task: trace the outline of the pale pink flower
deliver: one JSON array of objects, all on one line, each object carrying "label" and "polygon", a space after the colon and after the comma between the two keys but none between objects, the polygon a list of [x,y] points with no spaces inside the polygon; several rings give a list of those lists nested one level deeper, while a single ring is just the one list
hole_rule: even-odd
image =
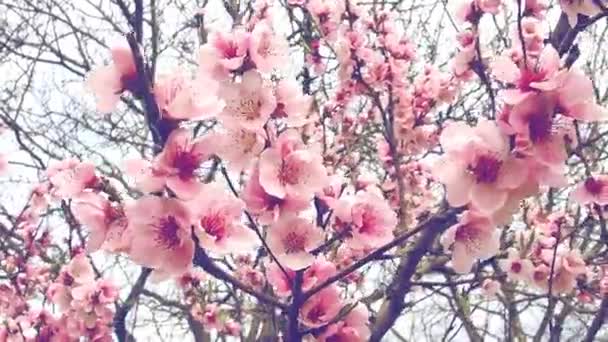
[{"label": "pale pink flower", "polygon": [[303,145],[299,136],[296,132],[288,131],[280,135],[277,141],[273,144],[272,148],[267,149],[260,155],[260,183],[266,192],[271,195],[280,198],[285,198],[288,194],[298,197],[309,199],[313,196],[315,192],[322,190],[326,183],[327,179],[327,174],[321,155],[308,149]]},{"label": "pale pink flower", "polygon": [[203,138],[193,139],[189,130],[183,128],[179,128],[172,131],[165,145],[163,151],[155,158],[155,166],[166,178],[166,185],[179,197],[183,199],[189,199],[194,197],[200,190],[202,186],[195,173],[203,161],[207,160],[210,156],[209,146],[210,142]]},{"label": "pale pink flower", "polygon": [[560,66],[560,58],[558,53],[551,45],[547,45],[543,50],[538,60],[538,66],[518,67],[509,56],[498,56],[491,64],[491,70],[494,77],[503,82],[514,85],[514,88],[505,89],[500,92],[502,99],[508,104],[515,105],[521,102],[534,93],[540,91],[548,91],[556,89],[560,84],[560,78],[557,77]]},{"label": "pale pink flower", "polygon": [[121,93],[126,90],[133,90],[137,82],[137,73],[132,54],[129,46],[125,40],[115,42],[111,47],[112,60],[111,64],[94,69],[87,76],[85,84],[95,95],[97,99],[97,108],[100,112],[107,113],[113,111],[120,99]]},{"label": "pale pink flower", "polygon": [[309,95],[303,95],[300,84],[296,80],[289,78],[278,81],[276,88],[276,97],[277,105],[275,110],[272,114],[272,117],[276,119],[281,119],[286,123],[288,127],[301,127],[312,121],[307,117],[310,111],[312,99]]},{"label": "pale pink flower", "polygon": [[559,3],[562,10],[567,16],[569,24],[571,28],[575,28],[578,22],[578,14],[586,16],[591,17],[602,12],[602,9],[592,0],[559,0]]},{"label": "pale pink flower", "polygon": [[256,160],[265,147],[265,139],[259,132],[244,129],[238,125],[232,124],[225,124],[226,130],[212,134],[207,140],[213,143],[213,149],[216,155],[220,157],[223,161],[227,162],[230,170],[234,172],[239,173],[243,170],[248,168],[253,161]]},{"label": "pale pink flower", "polygon": [[343,319],[338,322],[327,327],[323,333],[317,337],[316,341],[321,342],[367,342],[371,334],[368,324],[369,318],[369,312],[365,305],[359,302]]},{"label": "pale pink flower", "polygon": [[470,202],[473,206],[486,214],[490,214],[500,209],[506,202],[509,191],[518,187],[525,181],[527,174],[527,169],[524,161],[513,156],[510,152],[509,142],[507,136],[503,134],[495,123],[487,120],[480,120],[475,128],[470,127],[464,123],[459,122],[450,124],[443,130],[439,141],[446,152],[434,167],[433,172],[439,181],[446,186],[446,197],[449,204],[455,207],[462,206]]},{"label": "pale pink flower", "polygon": [[255,245],[257,238],[252,230],[244,226],[241,220],[244,208],[244,204],[238,199],[216,185],[204,185],[201,190],[195,198],[188,202],[188,206],[193,214],[195,225],[194,231],[199,240],[199,245],[204,248],[218,254],[224,254],[234,252],[243,252],[251,248]]},{"label": "pale pink flower", "polygon": [[94,271],[89,261],[84,253],[80,252],[75,255],[67,266],[66,271],[72,278],[76,283],[82,284],[94,281],[95,277]]},{"label": "pale pink flower", "polygon": [[502,0],[475,0],[475,3],[478,8],[482,11],[486,13],[494,14],[498,14],[502,5]]},{"label": "pale pink flower", "polygon": [[89,234],[87,244],[87,250],[92,253],[102,247],[110,251],[123,251],[128,249],[128,239],[125,231],[128,223],[121,204],[111,202],[99,194],[88,192],[83,193],[73,200],[72,205],[72,210],[76,219],[82,224],[88,228]]},{"label": "pale pink flower", "polygon": [[241,197],[245,203],[249,212],[257,216],[261,223],[265,224],[269,224],[277,220],[279,216],[291,214],[296,214],[310,207],[310,199],[295,197],[288,194],[283,198],[279,198],[268,194],[260,184],[259,173],[259,166],[255,165],[249,179],[242,192]]},{"label": "pale pink flower", "polygon": [[250,70],[244,73],[239,83],[228,83],[223,85],[219,92],[220,97],[224,100],[226,104],[223,110],[218,116],[221,121],[226,123],[239,125],[245,129],[257,131],[261,130],[276,107],[276,100],[272,93],[272,89],[264,84],[264,81],[258,72]]},{"label": "pale pink flower", "polygon": [[[307,291],[320,284],[330,277],[336,274],[337,269],[334,263],[326,260],[323,256],[319,256],[314,261],[304,272],[301,286],[303,291]],[[282,268],[286,271],[284,273],[277,264],[273,262],[268,265],[266,274],[268,281],[273,287],[276,294],[281,297],[286,297],[291,295],[292,280],[295,279],[295,271],[285,266]]]},{"label": "pale pink flower", "polygon": [[266,276],[270,285],[272,286],[276,295],[280,297],[287,297],[291,294],[292,286],[292,282],[295,277],[295,271],[288,268],[283,267],[284,271],[274,262],[267,265],[266,272]]},{"label": "pale pink flower", "polygon": [[608,112],[605,108],[598,105],[595,100],[593,85],[591,79],[586,75],[581,72],[574,69],[570,69],[560,74],[560,86],[555,91],[557,94],[557,105],[559,113],[577,120],[588,122],[592,122],[604,120],[608,117]]},{"label": "pale pink flower", "polygon": [[189,212],[182,202],[176,199],[151,196],[145,196],[125,208],[126,215],[129,221],[129,228],[132,232],[131,248],[129,254],[136,263],[144,266],[161,270],[176,275],[182,274],[190,268],[194,252],[194,243],[191,236],[191,220]]},{"label": "pale pink flower", "polygon": [[531,261],[528,259],[521,258],[517,250],[513,249],[509,250],[507,259],[503,259],[498,262],[499,265],[502,270],[507,273],[508,278],[514,281],[529,281],[531,280],[534,267]]},{"label": "pale pink flower", "polygon": [[247,53],[248,43],[248,34],[239,28],[229,33],[217,32],[209,33],[208,42],[199,49],[199,67],[203,73],[216,78],[226,77],[227,73],[238,69],[242,66]]},{"label": "pale pink flower", "polygon": [[571,194],[572,199],[582,205],[593,203],[600,205],[608,205],[608,175],[597,175],[588,177],[587,179],[576,186]]},{"label": "pale pink flower", "polygon": [[147,193],[159,192],[164,189],[165,183],[165,173],[161,170],[156,169],[152,163],[148,160],[133,158],[135,159],[128,159],[124,161],[124,167],[126,175],[134,179],[136,188]]},{"label": "pale pink flower", "polygon": [[240,334],[242,329],[241,324],[240,324],[232,319],[229,319],[224,323],[223,332],[230,336],[240,337]]},{"label": "pale pink flower", "polygon": [[259,71],[265,73],[270,73],[274,70],[283,70],[288,62],[289,45],[285,37],[275,33],[265,20],[257,23],[250,35],[249,46],[249,56]]},{"label": "pale pink flower", "polygon": [[[210,303],[205,305],[205,307],[199,315],[195,314],[192,315],[196,317],[201,315],[201,321],[204,326],[209,330],[214,329],[221,330],[223,327],[223,323],[221,320],[220,314],[221,314],[219,306],[215,303]],[[198,303],[193,309],[198,306]]]},{"label": "pale pink flower", "polygon": [[500,289],[500,284],[498,281],[491,279],[485,279],[482,283],[481,290],[483,295],[487,297],[492,298],[496,296]]},{"label": "pale pink flower", "polygon": [[295,216],[286,216],[281,218],[268,229],[267,243],[281,264],[286,266],[292,269],[297,270],[310,266],[314,261],[314,257],[310,252],[320,245],[323,241],[324,237],[323,231],[308,220]]},{"label": "pale pink flower", "polygon": [[330,285],[308,299],[302,306],[300,310],[300,319],[304,325],[311,327],[319,327],[334,319],[341,309],[342,303],[339,290],[336,285]]},{"label": "pale pink flower", "polygon": [[346,198],[337,201],[334,206],[334,214],[338,222],[341,229],[347,229],[346,233],[348,237],[346,241],[349,247],[356,249],[377,248],[391,241],[394,237],[393,232],[397,224],[397,216],[385,199],[370,189],[364,191],[360,191],[352,198]]},{"label": "pale pink flower", "polygon": [[445,250],[452,248],[452,266],[457,273],[466,273],[470,271],[475,260],[480,259],[485,259],[493,256],[498,252],[500,232],[496,229],[493,223],[487,218],[471,211],[465,211],[460,217],[458,223],[450,227],[441,237],[441,243]]},{"label": "pale pink flower", "polygon": [[161,113],[163,117],[180,120],[184,119],[189,120],[203,120],[212,118],[216,116],[223,107],[217,96],[217,92],[219,88],[217,82],[211,79],[200,79],[193,81],[187,78],[180,70],[173,73],[159,77],[154,86],[154,94]]},{"label": "pale pink flower", "polygon": [[70,198],[76,196],[86,189],[94,187],[97,183],[98,179],[95,173],[95,166],[89,162],[80,162],[74,159],[68,159],[49,167],[47,173],[50,182],[54,188],[54,194],[61,198]]}]

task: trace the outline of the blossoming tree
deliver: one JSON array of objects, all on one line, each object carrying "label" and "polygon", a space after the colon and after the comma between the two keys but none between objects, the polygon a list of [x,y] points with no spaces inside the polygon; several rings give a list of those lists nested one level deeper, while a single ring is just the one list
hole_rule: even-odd
[{"label": "blossoming tree", "polygon": [[5,82],[0,107],[4,142],[0,162],[3,180],[0,228],[0,341],[123,341],[169,339],[268,341],[494,340],[525,341],[594,340],[608,334],[602,327],[608,313],[608,172],[605,168],[608,112],[602,105],[608,98],[605,32],[608,3],[603,0],[499,0],[417,1],[281,0],[184,2],[177,0],[123,1],[1,0],[0,55]]}]

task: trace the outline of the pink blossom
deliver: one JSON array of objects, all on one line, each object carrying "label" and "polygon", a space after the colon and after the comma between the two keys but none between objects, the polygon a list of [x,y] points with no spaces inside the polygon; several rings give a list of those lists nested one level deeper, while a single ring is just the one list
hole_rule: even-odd
[{"label": "pink blossom", "polygon": [[498,281],[491,279],[485,279],[482,283],[481,289],[482,293],[484,296],[492,298],[496,296],[496,295],[500,290],[500,284]]},{"label": "pink blossom", "polygon": [[486,13],[494,14],[498,14],[502,5],[502,0],[475,0],[475,3],[478,8],[482,11]]},{"label": "pink blossom", "polygon": [[[281,269],[275,262],[268,264],[266,271],[266,275],[269,283],[273,288],[276,295],[280,297],[288,297],[291,293],[292,287],[291,283],[295,277],[295,271],[284,267],[285,273]],[[284,274],[287,273],[287,276]]]},{"label": "pink blossom", "polygon": [[199,240],[201,247],[205,248],[215,253],[222,254],[233,252],[243,252],[253,247],[257,239],[252,230],[245,227],[241,222],[241,218],[244,209],[244,205],[240,200],[229,194],[224,190],[215,185],[204,185],[199,194],[188,203],[194,218],[195,226],[194,231]]},{"label": "pink blossom", "polygon": [[128,239],[125,230],[128,223],[121,205],[109,201],[99,194],[93,193],[83,193],[76,198],[72,203],[72,210],[77,220],[88,228],[90,232],[87,243],[87,250],[91,252],[95,251],[102,247],[110,251],[125,251],[128,247]]},{"label": "pink blossom", "polygon": [[223,332],[225,332],[227,335],[232,336],[240,337],[240,334],[242,329],[241,324],[231,319],[229,319],[225,322]]},{"label": "pink blossom", "polygon": [[318,342],[361,342],[368,341],[371,334],[369,327],[368,328],[369,313],[365,305],[359,302],[344,318],[338,322],[327,327],[327,328],[317,339]]},{"label": "pink blossom", "polygon": [[[314,261],[304,272],[302,283],[302,290],[307,291],[320,284],[330,277],[336,274],[337,270],[335,264],[326,260],[323,256],[319,256]],[[266,274],[268,281],[273,287],[276,294],[281,297],[286,297],[291,294],[292,282],[295,277],[295,271],[287,267],[283,267],[287,274],[284,273],[277,264],[273,262],[268,265]]]},{"label": "pink blossom", "polygon": [[259,71],[265,73],[270,73],[274,70],[283,70],[288,60],[289,45],[285,37],[279,35],[274,32],[273,31],[266,21],[262,21],[257,23],[250,35],[249,50],[249,56]]},{"label": "pink blossom", "polygon": [[216,95],[219,88],[216,81],[209,79],[198,79],[194,81],[187,79],[180,70],[175,72],[161,77],[155,82],[154,91],[157,103],[163,116],[168,118],[175,119],[203,120],[212,118],[217,115],[222,108],[222,104]]},{"label": "pink blossom", "polygon": [[236,70],[242,66],[247,53],[248,41],[248,34],[242,30],[238,29],[229,33],[217,32],[209,33],[208,42],[199,49],[199,67],[202,74],[210,76],[219,79],[226,77],[228,72]]},{"label": "pink blossom", "polygon": [[213,150],[223,161],[228,162],[229,169],[234,172],[239,173],[243,170],[248,168],[253,161],[255,161],[265,147],[265,139],[259,132],[244,129],[238,125],[232,124],[225,124],[226,130],[221,132],[215,133],[207,140],[214,143]]},{"label": "pink blossom", "polygon": [[534,267],[532,263],[529,259],[524,259],[520,257],[518,251],[513,249],[509,251],[507,259],[500,260],[499,265],[503,271],[505,271],[510,279],[514,281],[530,281],[532,277],[532,274]]},{"label": "pink blossom", "polygon": [[86,80],[86,85],[95,95],[97,99],[97,110],[104,113],[108,113],[114,110],[120,98],[121,93],[126,90],[132,90],[137,82],[137,74],[136,69],[131,51],[126,41],[122,40],[114,43],[111,47],[112,58],[113,62],[108,65],[96,68],[89,73]]},{"label": "pink blossom", "polygon": [[309,253],[323,242],[324,236],[322,230],[305,219],[295,216],[286,216],[281,218],[268,229],[267,242],[270,248],[278,259],[280,263],[292,269],[297,270],[310,266],[314,260],[314,256]]},{"label": "pink blossom", "polygon": [[330,285],[308,299],[302,306],[300,310],[300,319],[305,326],[314,327],[318,327],[324,325],[335,317],[339,312],[342,306],[340,297],[340,293],[336,285]]},{"label": "pink blossom", "polygon": [[282,133],[272,147],[264,151],[260,157],[260,183],[266,192],[271,195],[280,198],[285,198],[288,194],[307,199],[311,198],[315,192],[319,191],[325,186],[327,178],[327,173],[320,155],[306,149],[302,143],[298,134],[292,131]]},{"label": "pink blossom", "polygon": [[276,93],[277,105],[275,110],[272,115],[272,118],[281,119],[286,123],[288,127],[300,127],[312,121],[307,117],[310,111],[312,98],[308,95],[303,94],[298,83],[294,79],[288,78],[278,82],[276,88]]},{"label": "pink blossom", "polygon": [[177,275],[182,274],[190,268],[194,252],[194,243],[191,237],[191,220],[189,212],[181,201],[171,198],[163,198],[149,195],[139,199],[133,204],[125,208],[126,215],[129,221],[129,228],[132,232],[132,240],[129,255],[138,264]]},{"label": "pink blossom", "polygon": [[67,159],[48,167],[47,173],[50,182],[54,188],[54,194],[62,198],[70,198],[77,195],[86,189],[94,187],[97,183],[98,179],[95,173],[95,167],[92,163],[86,162],[80,162],[74,159]]},{"label": "pink blossom", "polygon": [[277,220],[279,216],[292,214],[296,214],[310,207],[310,200],[305,198],[301,198],[286,194],[284,198],[276,197],[267,193],[260,183],[260,175],[259,166],[255,165],[247,183],[241,195],[241,197],[246,204],[248,211],[258,216],[261,223],[268,224]]},{"label": "pink blossom", "polygon": [[90,263],[85,254],[81,252],[75,255],[67,266],[66,270],[75,283],[83,284],[94,281],[95,277],[94,271]]},{"label": "pink blossom", "polygon": [[445,250],[452,248],[452,265],[455,271],[459,273],[466,273],[470,271],[475,260],[488,258],[496,254],[499,248],[499,238],[500,234],[491,221],[487,218],[471,211],[465,211],[461,216],[458,223],[450,227],[441,237],[441,243]]},{"label": "pink blossom", "polygon": [[586,180],[577,185],[571,194],[571,198],[581,205],[585,205],[590,203],[594,203],[600,205],[608,205],[608,175],[597,175],[588,177]]},{"label": "pink blossom", "polygon": [[136,187],[143,192],[150,193],[162,191],[165,185],[165,175],[163,171],[156,168],[153,163],[147,160],[134,158],[135,159],[128,159],[124,161],[124,167],[126,175],[134,179]]},{"label": "pink blossom", "polygon": [[240,82],[225,84],[220,88],[219,95],[226,103],[223,111],[219,114],[219,118],[223,123],[239,125],[245,129],[256,131],[261,130],[276,107],[276,100],[272,93],[272,89],[264,84],[263,80],[259,73],[251,70],[244,73]]},{"label": "pink blossom", "polygon": [[166,183],[169,188],[179,197],[183,199],[189,199],[194,197],[201,189],[202,185],[198,180],[195,171],[200,167],[201,163],[210,157],[209,146],[209,141],[202,139],[193,139],[189,130],[181,128],[172,131],[162,151],[155,160],[155,164],[160,172],[165,175]]},{"label": "pink blossom", "polygon": [[393,239],[393,231],[397,224],[397,218],[395,213],[391,208],[385,199],[370,189],[358,192],[354,197],[337,201],[333,209],[339,225],[341,229],[345,229],[349,236],[346,242],[349,247],[356,249],[377,248],[389,242]]}]

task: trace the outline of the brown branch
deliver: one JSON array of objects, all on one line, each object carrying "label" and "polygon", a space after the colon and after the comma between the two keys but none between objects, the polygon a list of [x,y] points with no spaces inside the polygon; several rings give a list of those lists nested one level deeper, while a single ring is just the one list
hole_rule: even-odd
[{"label": "brown branch", "polygon": [[583,341],[586,342],[592,342],[596,340],[595,337],[605,321],[608,314],[608,295],[605,295],[601,302],[600,307],[597,313],[594,317],[592,322]]}]

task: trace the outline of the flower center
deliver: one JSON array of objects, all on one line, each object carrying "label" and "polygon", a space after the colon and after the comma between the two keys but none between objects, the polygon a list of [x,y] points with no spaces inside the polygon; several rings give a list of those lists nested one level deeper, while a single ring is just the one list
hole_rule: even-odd
[{"label": "flower center", "polygon": [[321,305],[317,305],[308,312],[306,316],[309,321],[314,323],[319,322],[321,321],[321,317],[325,315],[325,311],[323,309]]},{"label": "flower center", "polygon": [[592,177],[591,177],[586,180],[585,179],[584,185],[585,189],[590,193],[594,195],[596,195],[600,194],[603,188],[603,183],[599,181]]},{"label": "flower center", "polygon": [[279,175],[279,179],[285,184],[290,184],[292,185],[297,183],[299,178],[299,169],[295,163],[291,162],[286,162],[284,161],[281,166]]},{"label": "flower center", "polygon": [[478,157],[474,166],[470,167],[471,171],[475,177],[477,183],[493,183],[497,180],[499,171],[501,166],[502,162],[493,156],[487,155],[483,155]]},{"label": "flower center", "polygon": [[536,72],[528,69],[523,69],[517,86],[520,90],[525,91],[532,91],[537,90],[530,86],[531,83],[543,81],[546,76],[545,72],[543,71]]},{"label": "flower center", "polygon": [[209,235],[215,237],[216,241],[218,241],[224,238],[226,234],[225,224],[226,225],[225,219],[221,215],[216,214],[214,215],[208,215],[201,218],[200,223],[205,232]]},{"label": "flower center", "polygon": [[182,180],[186,180],[192,178],[195,170],[199,167],[200,161],[198,156],[189,151],[180,150],[176,153],[173,165],[178,171],[178,175]]},{"label": "flower center", "polygon": [[540,111],[531,115],[528,119],[529,136],[531,141],[534,143],[538,143],[543,141],[550,137],[552,128],[552,117],[544,112]]},{"label": "flower center", "polygon": [[181,243],[178,234],[180,227],[174,216],[168,216],[159,220],[158,233],[156,240],[159,244],[167,249],[172,249]]},{"label": "flower center", "polygon": [[283,239],[283,243],[285,247],[285,251],[287,254],[296,253],[304,250],[306,242],[306,238],[304,235],[293,232],[289,232]]},{"label": "flower center", "polygon": [[244,98],[239,101],[239,112],[248,120],[253,120],[259,117],[258,111],[261,105],[260,100],[256,101],[251,98]]},{"label": "flower center", "polygon": [[464,244],[467,250],[472,253],[477,252],[480,248],[480,232],[474,226],[468,225],[462,225],[457,228],[455,236],[455,241],[459,242]]},{"label": "flower center", "polygon": [[521,272],[522,270],[522,265],[519,261],[515,261],[511,263],[511,270],[512,272],[517,274]]}]

